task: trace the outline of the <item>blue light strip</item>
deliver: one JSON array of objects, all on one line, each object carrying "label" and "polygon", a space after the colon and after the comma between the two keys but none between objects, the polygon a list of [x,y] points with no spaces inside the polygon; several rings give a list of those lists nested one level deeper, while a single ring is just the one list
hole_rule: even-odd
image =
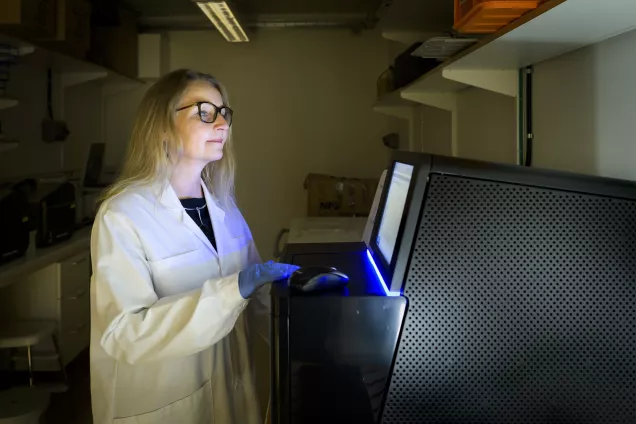
[{"label": "blue light strip", "polygon": [[401,296],[401,292],[395,292],[389,291],[389,289],[384,280],[376,264],[369,250],[367,248],[367,256],[376,273],[376,274],[380,281],[384,290],[386,295],[392,297]]}]

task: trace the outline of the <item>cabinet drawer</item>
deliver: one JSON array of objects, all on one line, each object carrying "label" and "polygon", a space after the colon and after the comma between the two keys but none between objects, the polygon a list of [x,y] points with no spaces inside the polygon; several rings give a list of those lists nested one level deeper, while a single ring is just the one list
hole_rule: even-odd
[{"label": "cabinet drawer", "polygon": [[80,287],[84,286],[88,289],[90,282],[90,267],[89,252],[88,250],[60,262],[60,283],[59,296],[63,299],[72,295]]},{"label": "cabinet drawer", "polygon": [[84,349],[89,346],[90,336],[90,319],[88,315],[79,320],[68,328],[61,331],[59,336],[60,350],[64,366],[70,362]]},{"label": "cabinet drawer", "polygon": [[59,300],[60,304],[60,331],[62,332],[72,329],[85,322],[89,324],[90,315],[89,286],[84,287],[80,286],[75,289],[75,291],[70,293],[64,298]]}]

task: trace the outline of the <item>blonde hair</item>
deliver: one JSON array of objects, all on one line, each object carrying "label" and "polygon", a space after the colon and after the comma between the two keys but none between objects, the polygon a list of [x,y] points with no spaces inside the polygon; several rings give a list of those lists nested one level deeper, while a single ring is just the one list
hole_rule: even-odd
[{"label": "blonde hair", "polygon": [[[207,82],[220,92],[224,105],[229,106],[228,94],[218,80],[210,75],[187,69],[180,69],[172,72],[164,76],[151,86],[143,98],[137,111],[121,174],[115,182],[103,194],[101,200],[105,201],[123,192],[129,188],[161,181],[168,182],[172,166],[177,163],[183,151],[183,142],[178,135],[175,120],[176,109],[183,95],[190,84],[197,81]],[[206,164],[201,176],[208,189],[223,206],[234,205],[234,192],[235,158],[230,128],[222,159]]]}]

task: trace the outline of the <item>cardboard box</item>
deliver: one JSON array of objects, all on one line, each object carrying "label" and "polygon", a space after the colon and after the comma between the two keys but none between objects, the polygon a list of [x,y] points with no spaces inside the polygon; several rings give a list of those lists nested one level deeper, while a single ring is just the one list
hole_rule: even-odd
[{"label": "cardboard box", "polygon": [[304,187],[307,191],[308,206],[307,211],[307,217],[325,217],[334,216],[343,217],[368,216],[378,183],[377,179],[354,179],[318,174],[308,174],[304,183]]},{"label": "cardboard box", "polygon": [[77,57],[84,58],[90,47],[91,33],[91,4],[86,0],[58,0],[58,14],[57,41],[63,41],[65,49]]},{"label": "cardboard box", "polygon": [[137,27],[138,21],[136,13],[121,5],[114,5],[116,17],[116,24],[102,25],[93,26],[92,30],[91,45],[88,57],[93,62],[111,69],[124,75],[133,78],[137,78],[138,74],[138,31]]},{"label": "cardboard box", "polygon": [[7,30],[13,35],[25,35],[33,39],[47,39],[52,40],[56,38],[57,32],[57,0],[0,0],[0,27]]}]

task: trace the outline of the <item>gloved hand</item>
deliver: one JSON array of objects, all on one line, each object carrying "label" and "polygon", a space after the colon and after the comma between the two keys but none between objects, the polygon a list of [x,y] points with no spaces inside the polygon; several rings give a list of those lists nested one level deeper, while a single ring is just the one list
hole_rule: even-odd
[{"label": "gloved hand", "polygon": [[241,271],[238,278],[240,295],[245,299],[249,298],[255,291],[265,284],[278,280],[287,278],[295,271],[300,268],[298,266],[270,261],[263,264],[254,264]]}]

